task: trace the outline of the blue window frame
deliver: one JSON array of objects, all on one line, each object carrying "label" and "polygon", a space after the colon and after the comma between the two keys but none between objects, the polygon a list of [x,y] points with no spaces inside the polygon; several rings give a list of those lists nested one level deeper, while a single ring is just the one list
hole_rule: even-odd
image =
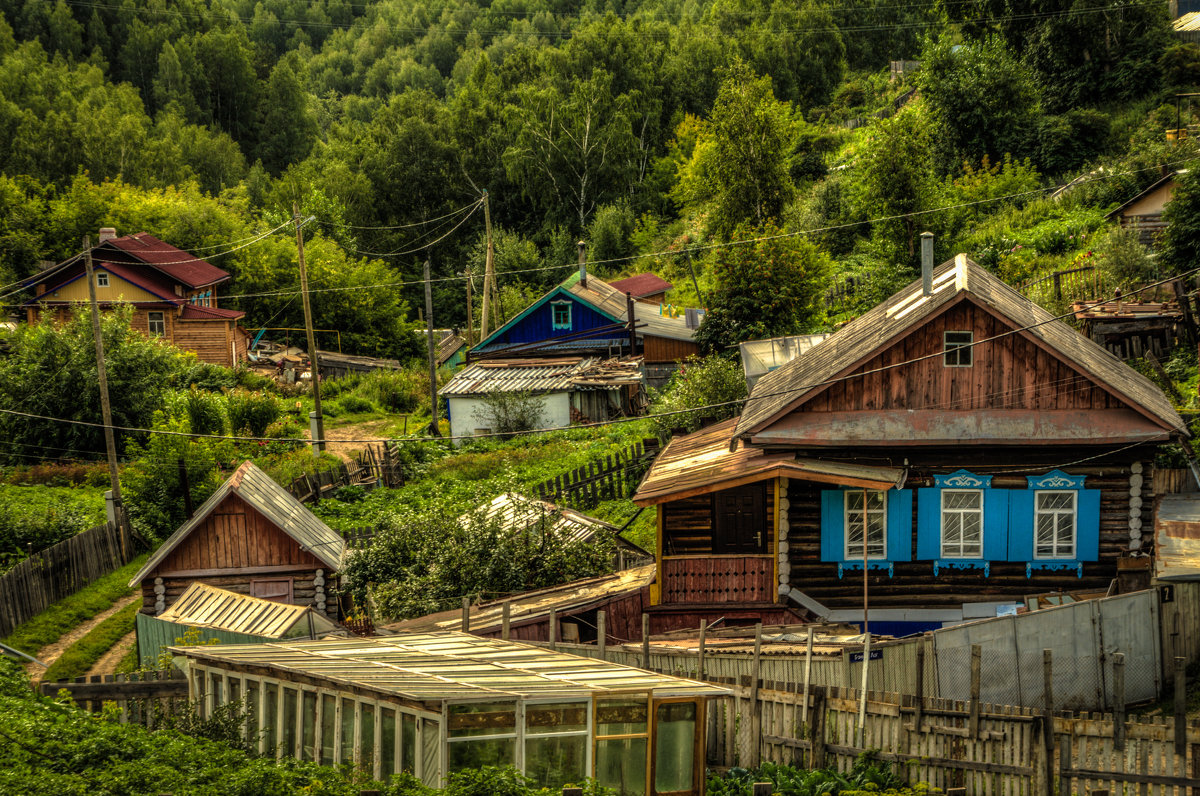
[{"label": "blue window frame", "polygon": [[917,490],[918,509],[917,560],[933,560],[935,577],[943,569],[983,569],[985,576],[990,575],[990,561],[1007,559],[1009,512],[1009,490],[992,489],[992,477],[977,475],[966,470],[959,470],[951,474],[934,476],[934,487]]},{"label": "blue window frame", "polygon": [[1010,505],[1009,561],[1025,561],[1027,578],[1035,570],[1074,570],[1082,578],[1083,562],[1098,560],[1100,496],[1100,490],[1084,488],[1086,476],[1074,476],[1056,470],[1044,475],[1027,477],[1027,490],[1012,490]]},{"label": "blue window frame", "polygon": [[[866,500],[867,514],[867,567],[873,569],[887,569],[890,576],[895,562],[912,560],[912,490],[891,489],[884,493],[877,490],[867,490]],[[821,491],[821,561],[838,563],[839,578],[845,569],[860,569],[864,566],[862,549],[863,489],[835,489]]]},{"label": "blue window frame", "polygon": [[551,303],[552,319],[552,327],[556,330],[569,330],[571,327],[571,302],[567,301],[555,301]]}]

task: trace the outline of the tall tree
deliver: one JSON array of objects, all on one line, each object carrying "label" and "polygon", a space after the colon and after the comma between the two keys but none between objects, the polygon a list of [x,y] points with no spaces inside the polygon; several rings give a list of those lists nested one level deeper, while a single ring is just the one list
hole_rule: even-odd
[{"label": "tall tree", "polygon": [[873,223],[873,234],[891,247],[899,258],[912,261],[916,253],[916,239],[921,229],[930,219],[920,213],[936,207],[939,184],[934,174],[929,127],[919,108],[909,108],[891,118],[878,122],[872,129],[859,164],[860,213],[865,217],[879,219]]}]

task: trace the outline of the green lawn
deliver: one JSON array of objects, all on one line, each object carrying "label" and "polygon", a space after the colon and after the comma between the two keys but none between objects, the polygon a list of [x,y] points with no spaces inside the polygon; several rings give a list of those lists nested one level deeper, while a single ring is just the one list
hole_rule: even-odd
[{"label": "green lawn", "polygon": [[135,602],[106,619],[69,647],[63,653],[46,671],[43,677],[44,682],[67,680],[84,675],[94,664],[118,642],[135,628],[135,617],[142,604]]}]

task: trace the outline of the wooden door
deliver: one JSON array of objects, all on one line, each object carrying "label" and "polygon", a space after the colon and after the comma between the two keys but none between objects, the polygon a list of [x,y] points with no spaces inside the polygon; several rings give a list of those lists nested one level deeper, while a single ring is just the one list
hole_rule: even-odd
[{"label": "wooden door", "polygon": [[255,579],[250,581],[250,592],[251,596],[267,600],[290,604],[293,603],[293,581],[289,578],[275,578],[271,579]]},{"label": "wooden door", "polygon": [[715,523],[713,545],[713,552],[719,554],[736,554],[753,555],[766,553],[768,537],[765,513],[765,484],[754,484],[716,493],[714,497],[714,511]]}]

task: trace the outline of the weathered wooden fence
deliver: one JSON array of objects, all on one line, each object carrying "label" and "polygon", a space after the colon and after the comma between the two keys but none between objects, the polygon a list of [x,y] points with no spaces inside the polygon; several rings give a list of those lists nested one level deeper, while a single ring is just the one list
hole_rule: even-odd
[{"label": "weathered wooden fence", "polygon": [[1087,299],[1099,294],[1094,266],[1088,265],[1058,271],[1018,286],[1017,290],[1028,298],[1045,302],[1052,300],[1059,302],[1068,302]]},{"label": "weathered wooden fence", "polygon": [[120,711],[119,718],[121,723],[136,723],[152,728],[165,716],[173,715],[190,708],[188,700],[188,682],[185,674],[177,669],[166,671],[153,671],[111,675],[80,677],[73,680],[40,683],[40,693],[54,697],[65,691],[81,708],[94,712],[100,712],[106,703],[114,703]]},{"label": "weathered wooden fence", "polygon": [[106,523],[83,532],[30,556],[0,576],[0,637],[6,637],[19,625],[97,578],[122,566],[135,557],[135,545],[128,533]]},{"label": "weathered wooden fence", "polygon": [[609,455],[602,461],[591,461],[588,465],[541,483],[534,490],[541,499],[579,509],[593,507],[603,500],[624,498],[632,495],[642,477],[659,451],[662,444],[655,438],[647,438],[614,455]]},{"label": "weathered wooden fence", "polygon": [[380,446],[368,445],[349,462],[342,462],[334,468],[302,476],[294,480],[287,488],[290,493],[303,503],[327,497],[340,488],[353,485],[371,487],[378,485],[399,486],[404,481],[397,478],[399,472],[393,451],[386,445]]}]

